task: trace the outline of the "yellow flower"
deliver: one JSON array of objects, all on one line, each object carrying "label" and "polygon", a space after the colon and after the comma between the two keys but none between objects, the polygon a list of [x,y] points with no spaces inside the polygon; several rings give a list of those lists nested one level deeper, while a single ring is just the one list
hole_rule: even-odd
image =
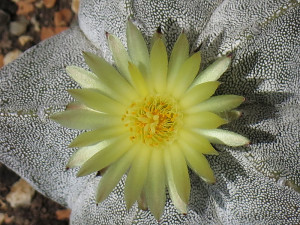
[{"label": "yellow flower", "polygon": [[128,53],[117,37],[107,33],[108,41],[114,58],[116,69],[102,58],[90,53],[84,52],[85,60],[92,72],[73,66],[67,67],[67,72],[83,89],[69,89],[69,93],[78,101],[69,104],[66,111],[52,115],[51,118],[66,127],[91,131],[80,134],[69,146],[79,148],[69,161],[67,167],[81,166],[77,176],[84,176],[107,168],[98,186],[96,201],[101,202],[106,198],[118,183],[122,176],[127,173],[124,193],[127,209],[131,208],[137,200],[141,208],[148,207],[157,220],[163,214],[166,198],[166,187],[175,206],[181,213],[186,213],[190,194],[190,181],[188,171],[188,166],[207,183],[215,183],[215,177],[205,155],[219,155],[210,143],[240,146],[249,143],[248,139],[238,134],[217,128],[228,122],[228,115],[235,116],[240,113],[233,109],[240,105],[244,100],[242,96],[230,95],[212,96],[220,84],[217,80],[227,68],[231,61],[230,57],[222,57],[217,60],[198,75],[201,57],[199,51],[189,56],[189,45],[186,35],[182,33],[175,44],[169,59],[161,33],[155,33],[152,39],[152,45],[150,53],[140,31],[129,21],[127,27],[127,41]]}]

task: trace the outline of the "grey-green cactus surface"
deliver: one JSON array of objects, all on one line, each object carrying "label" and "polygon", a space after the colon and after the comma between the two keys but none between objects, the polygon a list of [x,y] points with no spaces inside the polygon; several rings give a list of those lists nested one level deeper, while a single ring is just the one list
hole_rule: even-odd
[{"label": "grey-green cactus surface", "polygon": [[298,224],[300,220],[300,105],[300,65],[300,9],[299,2],[294,0],[286,1],[193,0],[130,0],[82,0],[78,21],[72,28],[39,44],[27,51],[18,59],[3,68],[0,72],[0,161],[15,171],[28,181],[39,191],[50,198],[72,209],[70,223],[75,225],[110,224],[158,224],[149,211],[139,210],[136,205],[127,212],[123,198],[124,177],[117,187],[103,203],[95,205],[95,189],[101,177],[91,176],[76,178],[76,168],[66,171],[65,167],[68,160],[75,149],[68,148],[68,144],[80,131],[64,128],[49,119],[50,114],[62,110],[72,100],[66,90],[78,86],[66,73],[65,66],[75,65],[87,68],[82,55],[82,51],[89,51],[99,54],[112,63],[105,32],[113,33],[126,43],[125,36],[126,21],[130,17],[141,30],[146,40],[150,42],[150,38],[159,25],[166,37],[167,44],[169,51],[183,29],[194,49],[200,48],[203,58],[201,67],[204,68],[219,56],[233,52],[233,61],[229,69],[221,78],[222,83],[219,93],[241,95],[246,97],[246,102],[240,107],[244,116],[230,124],[230,129],[249,138],[252,143],[248,147],[234,148],[222,146],[215,146],[221,155],[208,157],[218,182],[213,185],[206,184],[191,172],[192,191],[187,215],[180,215],[168,199],[164,214],[159,224]]}]

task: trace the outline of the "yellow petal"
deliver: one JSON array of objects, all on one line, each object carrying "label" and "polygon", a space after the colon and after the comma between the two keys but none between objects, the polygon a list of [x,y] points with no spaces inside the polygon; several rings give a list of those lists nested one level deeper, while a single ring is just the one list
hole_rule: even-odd
[{"label": "yellow petal", "polygon": [[149,54],[147,46],[141,33],[136,27],[130,20],[128,20],[126,33],[127,35],[127,45],[130,57],[134,65],[135,64],[138,68],[145,77],[148,74],[150,62],[149,58]]},{"label": "yellow petal", "polygon": [[163,213],[166,199],[165,186],[165,181],[166,181],[165,177],[164,162],[163,155],[163,151],[159,149],[153,149],[149,165],[149,169],[147,179],[145,190],[146,192],[146,198],[148,206],[151,212],[157,220],[159,220]]},{"label": "yellow petal", "polygon": [[194,81],[192,85],[193,86],[197,85],[201,83],[218,80],[222,74],[226,71],[229,66],[231,62],[231,57],[225,56],[223,56],[218,59],[210,65],[203,71],[201,72],[200,73]]},{"label": "yellow petal", "polygon": [[199,113],[190,114],[186,114],[183,121],[185,127],[190,128],[213,129],[216,128],[228,122],[216,114],[209,112],[197,112]]},{"label": "yellow petal", "polygon": [[69,76],[73,79],[83,88],[89,88],[102,89],[101,87],[103,86],[98,78],[95,74],[84,69],[80,67],[74,66],[68,66],[67,65],[66,70]]},{"label": "yellow petal", "polygon": [[165,167],[166,170],[168,187],[170,196],[176,208],[182,213],[186,213],[187,211],[186,206],[189,202],[190,188],[190,181],[187,167],[186,162],[184,156],[178,146],[179,145],[172,145],[172,148],[168,148],[164,149],[164,153]]},{"label": "yellow petal", "polygon": [[80,166],[84,163],[94,155],[100,151],[105,148],[113,142],[110,140],[106,140],[108,141],[104,141],[92,146],[84,147],[80,148],[72,155],[67,164],[67,168],[72,168]]},{"label": "yellow petal", "polygon": [[208,82],[197,85],[187,91],[182,97],[180,101],[180,105],[181,105],[183,109],[187,109],[196,105],[206,100],[212,96],[213,95],[220,84],[219,82],[215,81],[211,82]]},{"label": "yellow petal", "polygon": [[181,142],[181,144],[188,148],[192,149],[194,151],[201,153],[201,154],[218,155],[218,153],[212,146],[209,141],[198,133],[193,131],[181,130],[179,134],[180,135],[179,139]]},{"label": "yellow petal", "polygon": [[100,112],[118,115],[122,115],[125,111],[125,107],[118,102],[108,97],[93,89],[71,89],[67,91],[72,95],[72,97],[81,102],[90,108],[96,110]]},{"label": "yellow petal", "polygon": [[84,176],[89,174],[100,170],[108,166],[112,163],[119,159],[122,155],[126,153],[131,146],[132,144],[129,140],[128,136],[126,135],[119,138],[113,143],[94,155],[94,156],[84,163],[78,172],[77,176]]},{"label": "yellow petal", "polygon": [[120,121],[118,117],[114,117],[107,114],[85,109],[76,109],[72,110],[69,110],[57,113],[50,116],[51,119],[61,124],[62,126],[74,129],[79,129],[83,130],[88,129],[94,129],[107,125],[113,125],[120,124]]},{"label": "yellow petal", "polygon": [[168,90],[170,94],[177,98],[183,94],[193,81],[199,70],[201,58],[199,51],[187,59],[180,68],[178,73],[175,78],[174,76],[174,81],[170,80],[170,82],[168,82]]},{"label": "yellow petal", "polygon": [[163,42],[166,47],[166,41],[165,37],[161,32],[160,28],[158,28],[154,33],[151,39],[150,44],[151,47],[149,48],[151,49],[156,41],[159,39],[162,39]]},{"label": "yellow petal", "polygon": [[153,86],[156,91],[161,93],[165,90],[167,78],[168,60],[167,51],[166,53],[166,48],[162,40],[163,39],[158,39],[154,44],[151,50],[150,57],[150,61],[151,77],[153,84]]},{"label": "yellow petal", "polygon": [[183,33],[181,33],[176,42],[173,48],[170,58],[168,76],[168,84],[169,82],[173,83],[174,82],[174,78],[178,75],[180,68],[187,58],[188,58],[189,54],[189,44],[186,35]]},{"label": "yellow petal", "polygon": [[92,53],[87,52],[83,52],[85,60],[88,65],[93,72],[97,75],[99,79],[107,88],[112,90],[111,96],[117,100],[122,103],[127,100],[132,100],[137,95],[132,87],[118,71],[111,65],[102,58]]},{"label": "yellow petal", "polygon": [[199,129],[195,130],[200,134],[202,135],[206,138],[212,143],[217,144],[222,144],[235,147],[240,146],[247,145],[250,143],[249,139],[248,139],[245,137],[236,133],[230,131],[219,129],[205,130]]},{"label": "yellow petal", "polygon": [[150,159],[150,149],[149,149],[142,145],[139,151],[134,160],[130,169],[126,180],[124,193],[127,209],[130,209],[132,206],[138,199],[141,194],[143,188],[147,177],[149,161]]},{"label": "yellow petal", "polygon": [[[218,96],[214,96],[204,101],[199,104],[192,107],[186,110],[187,113],[193,113],[202,111],[219,112],[227,111],[235,108],[239,106],[245,99],[244,97],[235,95],[222,95]],[[206,84],[207,83],[203,83],[202,85]]]},{"label": "yellow petal", "polygon": [[148,93],[149,92],[147,83],[146,83],[144,78],[142,74],[140,72],[138,68],[133,64],[129,62],[128,64],[128,68],[131,76],[131,78],[133,85],[137,91],[141,96],[141,97],[145,97]]},{"label": "yellow petal", "polygon": [[128,132],[128,129],[124,126],[120,125],[122,126],[111,126],[107,127],[107,126],[99,128],[95,130],[87,132],[82,133],[78,136],[70,143],[69,147],[80,147],[92,145],[104,140],[109,139],[115,137],[117,137],[126,132]]},{"label": "yellow petal", "polygon": [[130,82],[131,82],[130,74],[128,68],[128,63],[130,60],[127,52],[125,48],[119,39],[115,36],[111,34],[107,34],[108,41],[110,49],[111,49],[114,61],[120,73]]},{"label": "yellow petal", "polygon": [[96,200],[97,203],[101,202],[106,199],[111,192],[118,183],[121,178],[126,171],[127,171],[131,164],[138,150],[137,146],[135,146],[131,149],[118,160],[108,167],[100,181],[100,182],[97,189]]},{"label": "yellow petal", "polygon": [[215,178],[212,170],[207,160],[204,155],[190,148],[185,145],[181,145],[181,148],[184,154],[190,168],[199,176],[208,183],[215,183]]},{"label": "yellow petal", "polygon": [[217,113],[219,116],[229,122],[231,122],[238,119],[242,114],[242,112],[237,110],[230,110],[232,111],[228,111]]}]

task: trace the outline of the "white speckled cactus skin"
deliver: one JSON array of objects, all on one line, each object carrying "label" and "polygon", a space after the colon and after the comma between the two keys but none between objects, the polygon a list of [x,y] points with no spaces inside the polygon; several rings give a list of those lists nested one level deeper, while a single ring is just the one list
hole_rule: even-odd
[{"label": "white speckled cactus skin", "polygon": [[208,157],[218,182],[214,185],[207,185],[198,177],[191,173],[192,189],[188,215],[179,215],[168,199],[164,214],[159,224],[297,224],[300,220],[300,156],[299,137],[300,57],[299,36],[300,12],[299,1],[267,1],[256,0],[250,1],[228,0],[221,1],[205,0],[170,0],[166,1],[154,0],[82,0],[78,23],[70,29],[33,47],[12,63],[4,67],[0,72],[0,161],[28,180],[39,192],[72,209],[71,224],[77,225],[108,224],[158,224],[150,212],[138,210],[136,205],[127,213],[123,199],[123,180],[105,201],[97,206],[95,202],[95,189],[101,177],[91,176],[76,178],[76,169],[65,171],[65,166],[74,149],[67,148],[70,141],[80,132],[64,128],[49,119],[48,115],[64,108],[71,100],[65,89],[78,87],[65,72],[66,65],[76,65],[86,68],[81,51],[97,52],[111,62],[111,57],[105,35],[105,31],[115,34],[125,43],[125,34],[126,20],[130,15],[148,40],[159,25],[166,36],[169,50],[173,45],[179,33],[184,29],[194,50],[200,46],[203,58],[202,68],[206,66],[219,55],[233,52],[233,61],[229,70],[220,78],[223,83],[218,92],[222,94],[233,94],[245,96],[247,100],[240,108],[245,114],[238,120],[230,124],[230,129],[247,137],[253,142],[247,148],[232,148],[224,146],[215,146],[221,155]]}]

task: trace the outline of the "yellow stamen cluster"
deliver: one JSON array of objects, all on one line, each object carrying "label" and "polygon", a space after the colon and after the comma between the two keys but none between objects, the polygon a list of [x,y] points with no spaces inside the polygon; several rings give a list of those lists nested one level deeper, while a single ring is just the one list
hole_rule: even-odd
[{"label": "yellow stamen cluster", "polygon": [[131,134],[130,137],[131,141],[140,140],[147,145],[152,147],[156,147],[164,145],[172,142],[173,141],[178,129],[179,122],[178,118],[182,116],[177,107],[175,100],[157,95],[158,96],[149,96],[145,98],[141,101],[132,103],[128,108],[122,118],[122,120],[129,129]]}]

